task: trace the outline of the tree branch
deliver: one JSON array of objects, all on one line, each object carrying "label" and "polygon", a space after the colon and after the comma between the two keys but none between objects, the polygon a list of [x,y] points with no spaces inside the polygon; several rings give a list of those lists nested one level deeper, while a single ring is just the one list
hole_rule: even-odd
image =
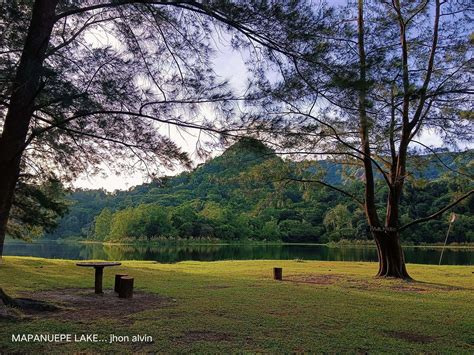
[{"label": "tree branch", "polygon": [[431,152],[440,163],[447,169],[453,172],[467,177],[472,180],[474,179],[474,176],[461,172],[450,167],[440,158],[436,151],[433,150],[433,149],[419,141],[415,140],[413,140],[411,141],[422,146]]},{"label": "tree branch", "polygon": [[412,226],[435,218],[441,215],[448,210],[455,206],[462,201],[467,198],[471,195],[474,194],[474,190],[470,190],[470,191],[459,198],[455,201],[443,208],[437,212],[429,216],[422,218],[418,219],[407,224],[397,230],[401,231],[408,228]]},{"label": "tree branch", "polygon": [[434,61],[437,47],[438,43],[439,21],[440,17],[440,9],[441,5],[439,0],[436,0],[435,20],[434,21],[433,36],[431,50],[428,62],[427,70],[423,85],[420,91],[420,100],[413,119],[409,125],[410,129],[414,128],[421,116],[426,99],[426,95],[433,71],[434,65]]},{"label": "tree branch", "polygon": [[95,17],[95,14],[88,19],[86,21],[81,27],[66,40],[65,40],[60,44],[55,47],[50,49],[47,53],[46,56],[48,57],[52,55],[61,49],[65,47],[71,43],[82,33],[89,27],[95,24],[101,23],[102,22],[106,22],[115,19],[119,17],[115,17],[95,20],[93,21],[89,21]]},{"label": "tree branch", "polygon": [[285,178],[280,181],[291,181],[307,183],[317,183],[324,186],[343,194],[349,197],[358,203],[361,208],[364,209],[364,204],[362,201],[352,194],[339,188],[332,185],[319,180],[302,179],[292,178]]}]

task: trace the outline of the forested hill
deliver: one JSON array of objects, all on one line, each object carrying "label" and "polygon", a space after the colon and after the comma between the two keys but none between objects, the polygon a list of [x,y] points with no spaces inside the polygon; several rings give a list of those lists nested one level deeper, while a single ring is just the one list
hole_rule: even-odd
[{"label": "forested hill", "polygon": [[[62,219],[57,229],[45,237],[53,239],[73,237],[86,237],[91,239],[111,241],[150,240],[169,238],[208,238],[224,240],[281,240],[289,242],[325,242],[343,239],[367,239],[366,222],[354,202],[337,192],[318,184],[289,183],[285,178],[291,176],[315,176],[331,184],[340,185],[355,194],[363,192],[359,172],[354,168],[343,171],[339,165],[327,161],[299,163],[282,159],[260,142],[246,139],[236,143],[219,156],[193,170],[174,177],[168,177],[124,191],[120,191],[110,194],[100,190],[77,190],[70,195],[72,203],[69,214]],[[406,221],[428,215],[436,211],[453,198],[466,182],[447,174],[434,156],[419,157],[416,167],[423,167],[413,174],[418,178],[409,181],[403,199],[402,220]],[[459,217],[450,239],[457,242],[474,242],[473,198],[456,208]],[[429,222],[405,233],[403,237],[406,241],[431,243],[442,241],[447,227],[446,218]],[[472,161],[472,154],[457,155],[446,153],[441,155],[442,161],[452,168],[468,168]],[[381,182],[378,192],[381,199],[386,192]]]}]

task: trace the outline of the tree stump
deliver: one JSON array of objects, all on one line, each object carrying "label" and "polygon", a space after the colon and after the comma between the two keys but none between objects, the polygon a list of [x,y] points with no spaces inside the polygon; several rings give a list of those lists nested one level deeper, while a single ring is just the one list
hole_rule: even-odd
[{"label": "tree stump", "polygon": [[132,298],[133,296],[133,292],[134,278],[132,277],[124,276],[126,277],[121,277],[120,281],[119,294],[119,298]]},{"label": "tree stump", "polygon": [[282,268],[278,267],[275,267],[273,270],[274,281],[275,280],[280,280],[281,282],[282,278]]},{"label": "tree stump", "polygon": [[116,274],[115,277],[114,291],[117,293],[119,292],[120,288],[120,282],[122,277],[124,277],[129,276],[126,274]]}]

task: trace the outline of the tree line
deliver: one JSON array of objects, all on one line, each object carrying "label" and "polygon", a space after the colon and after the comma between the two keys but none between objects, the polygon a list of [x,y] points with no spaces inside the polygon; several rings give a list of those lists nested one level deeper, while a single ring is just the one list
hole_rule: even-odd
[{"label": "tree line", "polygon": [[[363,193],[332,184],[320,176],[291,176],[288,181],[319,184],[351,199],[363,213],[377,247],[379,259],[379,276],[409,278],[400,242],[401,236],[421,224],[442,216],[474,194],[472,187],[473,175],[460,169],[446,168],[464,181],[459,190],[436,211],[413,220],[404,220],[402,201],[417,158],[425,153],[438,154],[422,137],[436,132],[445,147],[455,150],[472,141],[472,42],[472,7],[469,1],[357,1],[339,5],[304,0],[288,1],[162,1],[158,0],[84,1],[35,0],[28,2],[4,1],[0,15],[0,171],[0,257],[3,253],[4,238],[19,224],[10,217],[17,207],[22,210],[21,185],[39,186],[47,180],[73,181],[82,172],[96,173],[105,161],[116,171],[141,170],[152,177],[163,166],[191,166],[191,159],[165,131],[172,125],[181,133],[204,134],[212,145],[248,136],[261,139],[277,148],[277,154],[314,159],[324,157],[347,167],[360,167]],[[245,54],[249,81],[242,95],[235,93],[226,81],[216,75],[213,66],[214,45],[224,32],[233,48]],[[108,41],[90,41],[95,32],[107,33]],[[197,143],[197,153],[203,153],[201,141]]]},{"label": "tree line", "polygon": [[[70,196],[75,204],[70,206],[71,212],[62,219],[57,230],[47,235],[48,238],[82,237],[100,241],[125,242],[171,239],[201,239],[238,242],[253,241],[270,241],[322,243],[370,239],[370,231],[362,213],[351,199],[329,188],[316,184],[284,181],[280,177],[297,176],[309,172],[310,176],[318,175],[317,171],[330,172],[326,179],[356,194],[362,190],[359,170],[343,172],[338,165],[325,162],[322,169],[316,161],[309,167],[305,164],[275,157],[274,152],[256,141],[241,141],[216,158],[193,171],[133,188],[129,191],[110,194],[100,191],[77,191]],[[406,191],[402,199],[402,221],[409,221],[432,213],[456,195],[464,181],[443,174],[433,156],[424,159],[417,178],[408,183]],[[432,220],[411,231],[402,234],[402,241],[406,243],[443,243],[447,227],[447,217]],[[458,216],[449,241],[459,243],[470,243],[474,241],[472,213],[474,209],[474,199],[470,198],[455,208]],[[471,164],[471,155],[461,155],[451,159],[452,164]],[[381,204],[387,192],[380,180],[377,185],[377,199]],[[264,170],[266,178],[262,178]]]}]

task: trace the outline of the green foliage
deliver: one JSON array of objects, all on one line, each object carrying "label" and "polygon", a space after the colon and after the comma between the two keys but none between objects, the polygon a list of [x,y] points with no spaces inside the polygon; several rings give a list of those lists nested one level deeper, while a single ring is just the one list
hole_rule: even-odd
[{"label": "green foliage", "polygon": [[325,217],[323,222],[327,229],[331,231],[337,231],[343,229],[352,229],[351,216],[353,215],[349,211],[346,205],[338,204],[333,208],[326,213]]},{"label": "green foliage", "polygon": [[108,235],[104,236],[103,240],[114,241],[119,241],[126,238],[139,239],[151,239],[160,236],[167,236],[173,234],[174,230],[171,223],[168,211],[155,204],[147,204],[135,207],[131,207],[115,212],[112,216],[110,224],[110,230]]},{"label": "green foliage", "polygon": [[321,233],[321,229],[308,223],[304,221],[290,220],[285,220],[280,223],[279,227],[283,236],[283,240],[287,242],[318,242]]},{"label": "green foliage", "polygon": [[271,220],[266,222],[265,222],[261,230],[261,234],[260,235],[262,239],[271,241],[274,240],[280,240],[281,238],[281,234],[282,234],[276,220]]},{"label": "green foliage", "polygon": [[[349,198],[327,187],[316,184],[284,181],[286,177],[296,174],[305,174],[311,178],[324,178],[327,182],[337,185],[344,185],[345,190],[360,196],[363,187],[360,180],[343,178],[347,173],[336,164],[323,161],[315,163],[307,162],[297,163],[280,159],[258,141],[244,140],[235,144],[222,155],[209,161],[193,171],[138,186],[128,191],[107,194],[103,191],[76,191],[70,196],[75,203],[56,231],[49,235],[54,238],[83,235],[93,239],[111,241],[156,240],[162,238],[207,238],[231,241],[253,240],[260,241],[309,242],[336,242],[340,240],[365,240],[369,237],[364,212]],[[443,176],[432,157],[419,158],[419,166],[424,166],[425,170],[419,169],[419,179],[412,179],[407,182],[401,205],[401,224],[432,214],[453,200],[468,183],[451,175]],[[403,241],[414,243],[443,243],[448,225],[446,219],[437,219],[405,231],[402,236]],[[472,242],[474,199],[468,199],[454,209],[459,216],[450,236],[450,242]],[[382,212],[387,190],[380,180],[377,187],[379,205]],[[448,160],[452,166],[456,163],[469,166],[464,156],[453,156]]]},{"label": "green foliage", "polygon": [[68,203],[65,197],[66,193],[61,183],[57,180],[52,178],[41,184],[40,185],[25,178],[19,181],[17,188],[15,192],[13,204],[7,228],[7,235],[15,238],[29,240],[42,236],[44,233],[53,231],[59,220],[66,212],[68,208]]},{"label": "green foliage", "polygon": [[94,232],[93,236],[97,239],[99,240],[103,240],[109,235],[111,227],[112,215],[112,211],[108,208],[104,208],[99,215],[95,218],[94,225]]}]

